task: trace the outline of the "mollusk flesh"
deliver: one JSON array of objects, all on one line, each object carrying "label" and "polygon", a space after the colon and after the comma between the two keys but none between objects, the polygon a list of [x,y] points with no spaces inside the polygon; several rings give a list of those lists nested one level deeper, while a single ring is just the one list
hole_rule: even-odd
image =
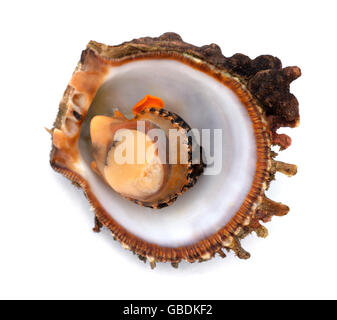
[{"label": "mollusk flesh", "polygon": [[[157,209],[165,207],[173,203],[178,196],[193,186],[203,170],[203,163],[192,164],[192,145],[188,138],[188,132],[190,128],[186,122],[177,115],[164,109],[164,102],[160,99],[148,95],[133,107],[134,118],[130,120],[116,110],[113,117],[101,116],[96,116],[91,120],[90,131],[94,160],[92,164],[93,169],[116,191],[128,199],[140,205]],[[175,150],[170,149],[176,156],[177,163],[171,164],[169,160],[169,152],[166,152],[166,143],[169,130],[178,130],[181,136],[187,157],[186,163],[180,163],[178,143]],[[134,149],[132,161],[120,163],[116,161],[118,150],[124,137],[130,137],[129,147]],[[148,135],[159,128],[165,135],[165,151],[160,153],[153,138]],[[137,162],[135,158],[138,153],[145,158]],[[144,146],[140,143],[144,140]],[[144,130],[137,130],[139,128]]]}]

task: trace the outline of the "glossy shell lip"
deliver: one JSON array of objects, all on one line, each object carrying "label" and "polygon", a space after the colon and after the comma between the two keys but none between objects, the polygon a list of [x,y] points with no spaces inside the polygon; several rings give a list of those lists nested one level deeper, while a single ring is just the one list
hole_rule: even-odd
[{"label": "glossy shell lip", "polygon": [[[275,161],[270,150],[271,144],[278,144],[283,148],[289,146],[289,141],[277,135],[276,131],[279,126],[296,126],[299,122],[297,107],[290,107],[284,115],[278,110],[274,113],[273,107],[266,107],[266,91],[261,90],[265,81],[273,80],[276,86],[281,84],[279,78],[283,78],[282,87],[285,92],[286,105],[296,106],[292,96],[289,97],[289,83],[301,74],[297,67],[281,69],[277,58],[260,59],[255,64],[255,71],[246,60],[246,70],[240,74],[240,65],[244,59],[240,56],[235,58],[224,58],[216,45],[207,46],[200,48],[184,43],[178,35],[169,33],[157,38],[143,38],[114,47],[110,47],[91,41],[82,56],[60,104],[60,110],[52,131],[53,145],[50,162],[53,168],[82,188],[95,214],[96,232],[102,225],[110,229],[113,235],[124,247],[133,251],[142,259],[148,260],[153,268],[156,261],[164,262],[169,261],[175,266],[184,259],[190,262],[208,260],[217,253],[224,257],[223,248],[231,249],[241,258],[248,258],[249,254],[240,246],[240,239],[253,230],[260,236],[266,236],[266,229],[260,225],[259,220],[268,221],[272,215],[282,215],[288,213],[288,207],[270,200],[263,195],[276,171],[292,175],[296,173],[296,166]],[[76,164],[79,155],[78,142],[81,126],[95,95],[108,73],[108,66],[119,65],[142,59],[169,59],[176,60],[207,74],[232,90],[246,108],[252,122],[256,143],[256,152],[257,156],[256,171],[250,191],[235,216],[216,233],[191,245],[178,247],[163,247],[143,240],[130,233],[113,219],[101,205],[82,174],[82,168]],[[261,63],[265,68],[258,72]],[[261,86],[257,87],[255,81],[260,81]]]}]

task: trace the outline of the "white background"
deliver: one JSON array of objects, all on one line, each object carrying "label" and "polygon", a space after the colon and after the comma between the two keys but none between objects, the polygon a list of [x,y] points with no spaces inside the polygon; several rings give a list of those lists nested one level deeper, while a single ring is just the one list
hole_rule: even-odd
[{"label": "white background", "polygon": [[[336,9],[333,1],[194,1],[81,1],[2,1],[0,7],[0,81],[1,103],[0,244],[0,298],[43,298],[164,299],[337,298],[336,210],[336,119],[337,115],[336,94]],[[281,154],[279,159],[299,165],[298,175],[290,179],[277,173],[277,181],[272,184],[267,196],[291,206],[289,216],[274,219],[267,226],[271,235],[265,240],[252,235],[243,240],[243,246],[253,255],[248,261],[240,260],[231,254],[225,259],[217,258],[205,263],[182,263],[177,271],[168,264],[159,264],[154,271],[116,243],[106,230],[99,234],[92,233],[93,218],[82,192],[74,188],[69,181],[53,171],[49,165],[50,137],[43,128],[51,127],[57,113],[59,102],[83,49],[90,39],[109,44],[116,44],[143,36],[157,36],[167,31],[174,31],[181,34],[184,40],[199,46],[216,42],[227,57],[240,52],[253,58],[261,54],[271,54],[280,57],[284,66],[299,65],[303,74],[290,88],[300,101],[301,123],[300,128],[280,130],[292,135],[293,145]]]}]

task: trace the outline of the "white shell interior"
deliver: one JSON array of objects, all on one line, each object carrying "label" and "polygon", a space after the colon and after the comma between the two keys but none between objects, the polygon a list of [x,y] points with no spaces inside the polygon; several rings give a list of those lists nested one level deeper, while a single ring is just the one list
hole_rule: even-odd
[{"label": "white shell interior", "polygon": [[[146,59],[127,63],[121,66],[111,67],[108,77],[98,91],[82,128],[80,140],[80,148],[83,162],[79,163],[83,176],[89,183],[90,187],[101,204],[120,225],[139,238],[162,246],[175,247],[192,244],[215,233],[233,217],[240,207],[251,187],[256,167],[256,146],[252,124],[246,109],[233,92],[218,81],[204,73],[177,61],[167,60]],[[218,175],[202,175],[196,185],[178,198],[172,206],[158,210],[141,207],[123,198],[106,185],[91,169],[89,165],[92,159],[89,138],[89,123],[92,116],[97,114],[112,115],[114,109],[118,108],[123,113],[129,116],[133,106],[147,94],[159,97],[165,102],[165,109],[177,113],[193,128],[222,129],[222,143],[212,145],[212,149],[222,150],[222,169]]]}]

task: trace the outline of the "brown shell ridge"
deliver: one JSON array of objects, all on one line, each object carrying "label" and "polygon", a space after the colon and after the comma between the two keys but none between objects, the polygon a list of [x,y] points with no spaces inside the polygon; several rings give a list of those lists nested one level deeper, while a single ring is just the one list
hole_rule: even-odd
[{"label": "brown shell ridge", "polygon": [[273,144],[278,145],[283,149],[287,148],[291,144],[291,139],[287,136],[283,135],[279,137],[275,130],[281,127],[294,127],[298,125],[300,119],[297,99],[290,91],[289,87],[291,82],[298,78],[301,74],[301,70],[297,66],[283,68],[279,58],[269,55],[262,55],[252,59],[245,55],[238,53],[229,58],[223,56],[220,47],[214,43],[200,47],[185,43],[179,35],[175,33],[169,32],[155,38],[147,37],[133,40],[129,42],[125,42],[117,46],[107,46],[94,41],[89,42],[88,49],[92,50],[100,55],[100,56],[110,60],[118,60],[151,52],[172,51],[190,55],[208,62],[219,68],[224,69],[233,75],[237,75],[246,85],[265,112],[267,116],[267,120],[271,129]]},{"label": "brown shell ridge", "polygon": [[[200,48],[183,42],[180,36],[174,33],[166,33],[157,38],[142,38],[126,42],[118,46],[108,46],[92,41],[88,45],[87,49],[83,52],[79,63],[61,101],[59,112],[51,133],[63,134],[63,130],[68,130],[66,119],[81,123],[85,117],[89,104],[105,74],[104,68],[100,69],[95,61],[101,60],[105,63],[111,62],[117,64],[127,60],[137,59],[149,56],[165,56],[169,54],[188,57],[188,60],[196,59],[211,65],[239,80],[244,85],[244,89],[239,88],[239,83],[233,80],[230,85],[237,88],[240,93],[240,98],[251,106],[249,111],[253,122],[258,146],[257,151],[259,161],[252,189],[236,216],[224,227],[214,235],[193,245],[176,248],[167,248],[146,242],[134,236],[117,223],[100,207],[96,197],[92,194],[86,181],[77,173],[66,167],[62,166],[63,155],[60,149],[54,144],[52,149],[50,163],[54,170],[61,173],[75,184],[82,188],[95,214],[95,224],[94,231],[99,232],[103,225],[110,229],[115,239],[119,241],[123,247],[134,252],[146,263],[147,259],[153,269],[157,262],[171,262],[173,267],[177,267],[181,259],[190,262],[209,260],[217,254],[223,257],[227,256],[222,250],[232,251],[240,258],[247,259],[251,255],[242,248],[240,240],[253,231],[260,237],[267,237],[268,231],[260,222],[266,222],[271,220],[272,216],[281,216],[287,214],[289,208],[283,204],[275,202],[267,198],[264,193],[277,172],[281,172],[290,176],[296,174],[297,166],[274,160],[276,154],[270,151],[271,144],[278,144],[283,149],[289,146],[291,141],[288,136],[276,134],[276,130],[282,126],[295,127],[299,122],[298,101],[289,91],[290,82],[300,76],[300,69],[296,67],[283,68],[279,59],[268,55],[262,55],[252,60],[245,55],[237,54],[229,58],[223,56],[219,47],[215,44],[207,45]],[[76,84],[83,85],[82,76],[89,76],[88,87],[78,90]],[[72,109],[77,105],[81,109]],[[214,77],[221,78],[221,73]]]}]

